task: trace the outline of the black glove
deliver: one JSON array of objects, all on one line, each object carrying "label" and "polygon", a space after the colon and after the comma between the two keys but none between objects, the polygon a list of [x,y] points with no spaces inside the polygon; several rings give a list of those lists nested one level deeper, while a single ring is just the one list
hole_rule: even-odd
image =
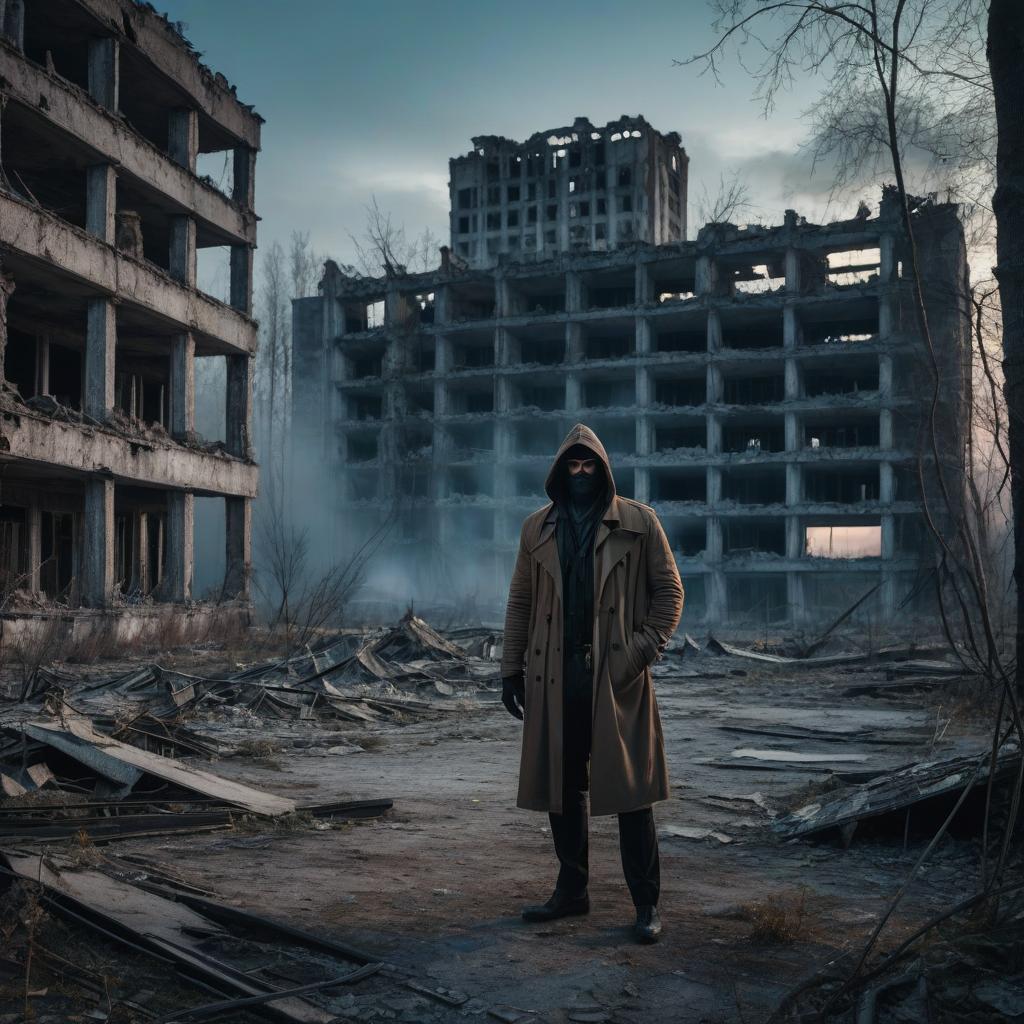
[{"label": "black glove", "polygon": [[521,720],[524,718],[525,700],[525,682],[523,674],[502,677],[502,703],[511,715]]}]

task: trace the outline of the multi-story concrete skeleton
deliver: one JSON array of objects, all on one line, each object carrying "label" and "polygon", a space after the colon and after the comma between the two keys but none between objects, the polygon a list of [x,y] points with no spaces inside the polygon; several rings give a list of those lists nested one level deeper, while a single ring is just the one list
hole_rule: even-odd
[{"label": "multi-story concrete skeleton", "polygon": [[[223,497],[227,567],[224,594],[245,597],[250,563],[250,502],[257,490],[257,470],[249,450],[252,369],[257,327],[251,318],[253,249],[257,238],[252,189],[261,120],[224,79],[203,66],[177,30],[149,6],[126,0],[0,0],[0,367],[0,581],[5,594],[25,593],[69,607],[86,606],[118,621],[149,614],[144,605],[188,602],[192,596],[194,497]],[[226,443],[208,444],[194,432],[194,357],[227,357]],[[230,249],[230,305],[196,289],[197,247]],[[224,151],[234,166],[230,195],[197,174],[197,154]]]},{"label": "multi-story concrete skeleton", "polygon": [[[878,585],[866,607],[890,617],[898,607],[913,609],[929,541],[923,522],[916,459],[924,447],[932,378],[911,302],[906,240],[895,196],[885,193],[879,215],[815,226],[789,211],[780,227],[705,226],[691,242],[622,245],[613,252],[566,253],[541,262],[501,258],[494,269],[471,269],[445,248],[438,271],[371,280],[349,277],[328,261],[318,296],[294,302],[294,436],[297,472],[311,471],[322,483],[314,509],[337,558],[391,515],[397,519],[390,566],[395,599],[452,600],[469,593],[479,609],[502,602],[523,516],[543,502],[543,481],[553,452],[571,424],[582,420],[596,430],[610,452],[620,493],[655,506],[673,546],[688,594],[684,622],[803,623],[835,615]],[[955,207],[924,202],[913,215],[942,389],[935,423],[947,472],[959,487],[968,367],[965,246]]]}]

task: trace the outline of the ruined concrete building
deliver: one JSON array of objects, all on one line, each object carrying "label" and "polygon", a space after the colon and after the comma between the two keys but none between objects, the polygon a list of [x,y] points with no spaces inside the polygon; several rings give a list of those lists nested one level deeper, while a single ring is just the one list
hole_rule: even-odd
[{"label": "ruined concrete building", "polygon": [[[250,503],[257,490],[257,471],[249,449],[252,366],[257,328],[251,317],[253,251],[257,239],[252,187],[262,118],[239,101],[225,78],[206,69],[177,30],[149,6],[126,0],[0,0],[0,488],[0,608],[9,612],[27,594],[32,605],[98,608],[80,619],[140,623],[156,603],[183,603],[192,599],[194,501],[197,496],[223,498],[226,535],[225,595],[246,597],[250,561]],[[194,431],[194,358],[227,357],[226,442],[206,443]],[[230,262],[230,305],[205,294],[196,285],[197,249],[208,249]],[[228,192],[196,173],[198,154],[224,152],[234,165]]]},{"label": "ruined concrete building", "polygon": [[453,252],[474,267],[493,266],[502,254],[518,260],[547,259],[559,253],[610,250],[622,243],[636,240],[656,244],[678,241],[686,237],[687,156],[676,133],[663,134],[653,129],[644,118],[625,116],[598,129],[586,118],[576,118],[572,126],[537,133],[522,143],[496,136],[473,137],[473,151],[450,161],[450,225]]},{"label": "ruined concrete building", "polygon": [[[335,558],[390,518],[395,520],[389,578],[396,600],[471,601],[476,612],[502,605],[523,517],[544,502],[543,483],[553,453],[571,424],[581,419],[597,431],[611,454],[619,491],[658,510],[688,591],[683,623],[800,623],[832,617],[879,584],[868,605],[881,615],[909,614],[924,593],[921,553],[929,549],[915,468],[932,388],[912,307],[899,203],[887,192],[878,216],[814,226],[790,211],[777,228],[708,225],[693,242],[630,246],[611,253],[571,254],[540,263],[501,262],[493,272],[458,267],[448,254],[436,272],[376,280],[347,277],[328,261],[318,296],[294,301],[294,433],[297,450],[312,454],[322,528],[335,539]],[[969,336],[964,316],[965,248],[955,207],[925,202],[913,213],[943,391],[937,417],[949,471],[959,472]]]}]

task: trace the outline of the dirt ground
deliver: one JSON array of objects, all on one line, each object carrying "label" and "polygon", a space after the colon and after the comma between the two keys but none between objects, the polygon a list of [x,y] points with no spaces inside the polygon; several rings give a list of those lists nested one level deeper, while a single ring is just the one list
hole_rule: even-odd
[{"label": "dirt ground", "polygon": [[[663,940],[655,946],[638,946],[631,937],[632,907],[620,871],[615,818],[591,820],[591,915],[540,926],[520,921],[520,906],[548,898],[556,867],[545,816],[515,808],[520,726],[489,693],[448,714],[370,728],[354,724],[327,731],[315,723],[275,723],[244,734],[270,740],[283,748],[270,758],[223,758],[213,770],[304,802],[387,797],[395,807],[381,819],[297,832],[232,832],[134,840],[105,847],[151,857],[240,906],[356,944],[428,984],[465,992],[471,999],[455,1010],[401,988],[353,999],[346,1019],[424,1021],[493,1018],[491,1011],[551,1023],[573,1020],[722,1024],[763,1020],[787,990],[836,957],[855,955],[929,837],[929,822],[905,821],[893,833],[857,834],[847,850],[838,842],[779,841],[770,830],[771,814],[798,806],[836,771],[882,769],[982,748],[987,740],[982,725],[943,683],[925,695],[880,698],[844,694],[851,685],[885,677],[884,669],[801,673],[701,654],[688,664],[697,675],[662,674],[657,683],[672,782],[672,798],[655,809],[661,840]],[[952,837],[942,843],[883,935],[883,949],[958,896],[977,859],[973,844]],[[819,760],[792,763],[792,752]]]}]

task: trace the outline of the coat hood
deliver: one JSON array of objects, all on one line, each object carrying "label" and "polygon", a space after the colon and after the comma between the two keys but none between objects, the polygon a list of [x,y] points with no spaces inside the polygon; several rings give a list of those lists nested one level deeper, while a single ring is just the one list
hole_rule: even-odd
[{"label": "coat hood", "polygon": [[605,476],[609,503],[616,497],[615,484],[608,456],[603,444],[594,432],[584,424],[578,422],[569,432],[556,453],[545,482],[545,490],[551,501],[559,501],[559,464],[563,456],[573,445],[579,444],[591,449],[600,462]]}]

